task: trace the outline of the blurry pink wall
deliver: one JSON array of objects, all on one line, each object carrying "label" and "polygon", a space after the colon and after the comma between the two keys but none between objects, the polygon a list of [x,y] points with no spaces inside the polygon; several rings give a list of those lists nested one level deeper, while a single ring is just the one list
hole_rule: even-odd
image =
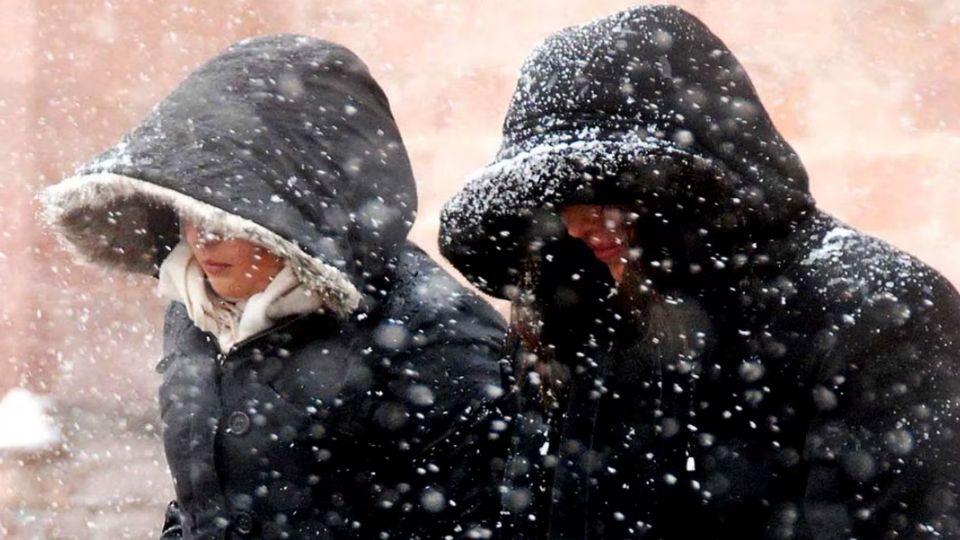
[{"label": "blurry pink wall", "polygon": [[[0,152],[6,165],[0,186],[0,392],[19,385],[52,395],[62,407],[152,418],[163,303],[154,296],[151,280],[114,275],[74,265],[35,220],[34,192],[68,174],[74,165],[112,144],[195,67],[237,39],[272,32],[298,32],[342,42],[363,57],[387,92],[405,138],[419,182],[421,209],[412,238],[435,256],[439,207],[459,188],[466,174],[492,159],[499,142],[499,127],[522,61],[536,42],[559,28],[602,16],[638,3],[621,0],[181,0],[0,0]],[[914,253],[960,284],[960,254],[951,245],[960,220],[960,50],[960,2],[953,0],[789,0],[769,1],[691,0],[677,3],[700,17],[729,45],[745,65],[774,119],[807,165],[820,206],[856,226]],[[0,503],[16,504],[16,495],[0,490]]]},{"label": "blurry pink wall", "polygon": [[[149,281],[75,266],[35,220],[34,191],[67,175],[75,164],[112,144],[196,66],[239,38],[273,32],[300,32],[341,42],[360,54],[386,89],[410,151],[419,182],[422,209],[412,238],[435,255],[439,207],[462,183],[464,176],[493,157],[499,141],[499,128],[520,64],[533,45],[552,31],[633,5],[627,1],[484,1],[288,0],[283,2],[48,0],[3,0],[0,64],[0,146],[9,166],[0,180],[0,278],[5,294],[0,315],[0,389],[21,385],[101,406],[149,406],[155,381],[149,369],[156,355],[162,306]],[[960,3],[953,1],[814,1],[744,2],[693,0],[679,3],[702,18],[744,62],[779,127],[805,160],[820,207],[923,258],[956,282],[960,281],[960,252],[951,249],[952,232],[958,230],[960,212],[954,211],[960,184]]]}]

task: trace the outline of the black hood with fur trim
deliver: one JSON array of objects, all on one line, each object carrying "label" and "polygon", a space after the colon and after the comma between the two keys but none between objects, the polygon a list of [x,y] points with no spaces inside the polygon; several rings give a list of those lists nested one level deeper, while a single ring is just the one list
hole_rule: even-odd
[{"label": "black hood with fur trim", "polygon": [[45,218],[82,258],[109,267],[153,275],[178,236],[176,211],[213,230],[221,230],[260,243],[293,262],[300,278],[327,293],[334,311],[349,313],[359,304],[365,283],[383,272],[385,265],[404,243],[417,209],[416,189],[408,157],[384,93],[359,58],[343,46],[298,35],[275,35],[241,41],[197,69],[116,146],[79,168],[76,175],[45,192]]},{"label": "black hood with fur trim", "polygon": [[[494,296],[506,297],[505,286],[516,285],[519,265],[536,241],[563,234],[555,210],[559,205],[575,203],[633,203],[643,209],[641,228],[655,242],[646,242],[645,251],[654,251],[659,243],[675,261],[725,256],[721,243],[746,244],[745,237],[765,228],[772,232],[813,206],[805,171],[796,154],[775,129],[746,72],[727,47],[696,18],[673,6],[645,6],[555,33],[533,52],[525,63],[505,121],[503,143],[495,161],[470,178],[465,188],[445,206],[441,220],[440,251],[475,284]],[[704,239],[701,228],[713,236]]]}]

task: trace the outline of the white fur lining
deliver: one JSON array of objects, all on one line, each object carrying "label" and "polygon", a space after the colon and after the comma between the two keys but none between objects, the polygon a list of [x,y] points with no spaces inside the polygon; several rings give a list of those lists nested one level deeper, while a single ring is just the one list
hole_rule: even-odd
[{"label": "white fur lining", "polygon": [[251,241],[265,247],[289,262],[300,281],[327,298],[326,307],[342,316],[353,312],[359,305],[361,294],[344,273],[332,266],[305,253],[300,247],[261,225],[190,197],[174,190],[130,177],[109,173],[99,173],[71,177],[41,192],[42,218],[57,234],[67,249],[78,259],[107,268],[156,276],[159,245],[157,238],[164,233],[175,235],[165,241],[176,244],[177,230],[173,226],[178,213],[201,227]]}]

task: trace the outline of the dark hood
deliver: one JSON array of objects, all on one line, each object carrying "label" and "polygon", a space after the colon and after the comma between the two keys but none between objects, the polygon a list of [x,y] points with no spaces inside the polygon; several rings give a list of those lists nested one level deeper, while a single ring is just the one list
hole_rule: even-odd
[{"label": "dark hood", "polygon": [[566,203],[617,203],[637,206],[644,258],[670,258],[700,269],[712,259],[723,261],[739,249],[776,233],[813,206],[806,173],[797,155],[776,130],[744,69],[726,46],[695,17],[674,6],[642,6],[584,25],[564,29],[548,38],[525,62],[505,121],[503,143],[495,161],[474,175],[442,211],[440,251],[477,286],[501,298],[520,276],[519,266],[541,240],[564,235],[555,209]]},{"label": "dark hood", "polygon": [[415,184],[407,155],[385,95],[357,55],[337,44],[298,35],[275,35],[240,41],[196,70],[116,146],[80,168],[75,175],[44,193],[45,218],[81,257],[104,266],[153,275],[178,236],[177,211],[209,228],[261,243],[292,262],[301,279],[326,292],[341,313],[357,307],[364,284],[381,273],[404,241],[415,217],[417,202]]}]

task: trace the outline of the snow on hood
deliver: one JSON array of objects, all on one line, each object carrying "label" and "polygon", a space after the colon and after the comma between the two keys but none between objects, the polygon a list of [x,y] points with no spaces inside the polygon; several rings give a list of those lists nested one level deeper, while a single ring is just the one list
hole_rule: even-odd
[{"label": "snow on hood", "polygon": [[[555,209],[567,203],[631,204],[644,209],[648,219],[641,225],[659,237],[687,237],[699,230],[730,237],[785,223],[813,206],[805,170],[796,154],[775,129],[747,74],[728,48],[691,14],[672,6],[641,6],[583,25],[560,30],[535,49],[524,65],[504,123],[502,145],[495,161],[470,177],[465,187],[445,206],[441,218],[440,251],[475,284],[491,294],[504,298],[507,285],[515,285],[520,264],[537,241],[563,233]],[[682,244],[675,238],[665,243]]]},{"label": "snow on hood", "polygon": [[43,192],[43,216],[76,255],[92,263],[125,271],[154,275],[179,237],[177,214],[184,216],[210,230],[260,243],[289,261],[301,280],[324,294],[334,312],[349,313],[360,304],[365,283],[384,272],[405,241],[416,212],[417,195],[409,160],[386,97],[361,60],[343,46],[303,36],[275,35],[240,41],[196,70],[116,146],[78,169],[76,175]]}]

